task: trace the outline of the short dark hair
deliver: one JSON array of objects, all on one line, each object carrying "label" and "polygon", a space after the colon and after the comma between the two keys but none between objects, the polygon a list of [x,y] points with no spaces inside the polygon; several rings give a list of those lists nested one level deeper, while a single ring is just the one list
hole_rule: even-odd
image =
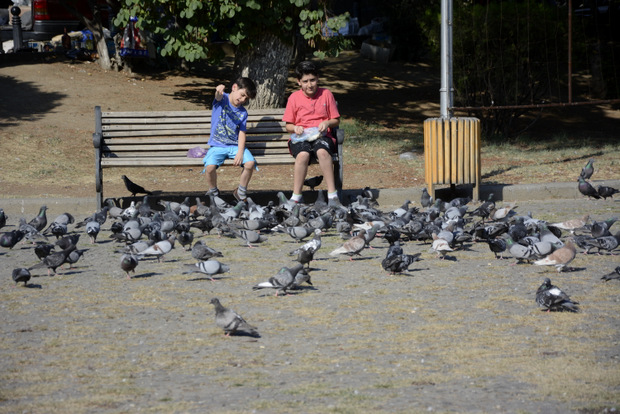
[{"label": "short dark hair", "polygon": [[257,89],[255,84],[250,78],[246,77],[240,77],[233,83],[236,83],[239,89],[245,89],[249,98],[251,99],[255,98],[257,93]]},{"label": "short dark hair", "polygon": [[298,80],[302,78],[305,75],[311,74],[317,77],[319,77],[319,71],[313,62],[309,61],[301,61],[296,68],[295,73]]}]

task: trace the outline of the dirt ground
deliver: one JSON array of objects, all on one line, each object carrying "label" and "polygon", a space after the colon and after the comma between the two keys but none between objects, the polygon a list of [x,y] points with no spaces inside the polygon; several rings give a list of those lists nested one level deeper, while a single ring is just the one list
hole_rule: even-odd
[{"label": "dirt ground", "polygon": [[[199,273],[184,273],[196,260],[177,243],[160,264],[153,258],[141,259],[133,277],[128,280],[119,265],[121,244],[110,239],[111,219],[106,222],[96,244],[90,244],[83,228],[70,227],[70,231],[81,235],[77,248],[86,250],[81,260],[50,278],[45,268],[34,269],[28,287],[12,285],[10,270],[39,263],[31,243],[0,249],[3,276],[0,285],[0,307],[3,317],[0,339],[0,413],[87,413],[205,413],[293,413],[420,413],[425,412],[612,413],[620,406],[619,281],[603,282],[599,278],[618,265],[618,256],[579,253],[570,272],[558,274],[554,269],[496,259],[485,243],[466,243],[440,261],[427,243],[412,241],[402,243],[405,253],[422,255],[405,274],[390,276],[380,267],[388,245],[378,238],[353,261],[328,255],[344,241],[333,227],[323,235],[323,245],[311,265],[312,285],[288,296],[274,296],[272,291],[253,291],[252,286],[273,276],[280,267],[294,264],[288,253],[299,245],[288,234],[264,232],[268,240],[250,249],[240,240],[194,231],[195,238],[224,253],[219,260],[230,266],[230,272],[217,276],[213,282]],[[516,210],[554,223],[588,213],[598,221],[618,212],[617,202],[579,200],[522,203]],[[534,303],[535,290],[546,276],[580,303],[581,313],[545,313]],[[217,297],[257,327],[261,337],[236,336],[227,338],[215,324],[211,297]],[[38,211],[8,210],[8,226],[1,231],[13,230],[21,217],[30,220]],[[51,220],[66,210],[60,204],[47,213]],[[394,208],[380,207],[387,214]],[[76,215],[77,222],[89,215]]]}]

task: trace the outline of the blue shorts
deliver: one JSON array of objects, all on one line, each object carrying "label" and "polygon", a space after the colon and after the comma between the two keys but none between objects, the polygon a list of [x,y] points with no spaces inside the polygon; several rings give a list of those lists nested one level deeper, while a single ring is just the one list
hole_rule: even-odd
[{"label": "blue shorts", "polygon": [[[205,166],[210,165],[215,165],[218,167],[222,165],[226,159],[234,159],[238,152],[238,147],[234,146],[230,146],[228,147],[210,147],[207,153],[203,159],[203,163]],[[257,163],[255,159],[249,150],[246,147],[244,150],[242,163],[244,164],[248,162],[254,161],[256,170],[258,170]]]}]

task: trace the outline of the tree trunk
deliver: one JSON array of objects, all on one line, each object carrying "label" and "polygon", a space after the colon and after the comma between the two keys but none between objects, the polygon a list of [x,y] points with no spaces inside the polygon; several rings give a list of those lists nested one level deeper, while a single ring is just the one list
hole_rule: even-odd
[{"label": "tree trunk", "polygon": [[293,46],[285,43],[279,38],[270,34],[266,34],[259,39],[256,39],[256,46],[249,50],[236,50],[233,74],[237,77],[242,76],[251,78],[257,84],[257,97],[251,100],[247,108],[276,108],[285,106],[285,94],[290,64],[293,52]]}]

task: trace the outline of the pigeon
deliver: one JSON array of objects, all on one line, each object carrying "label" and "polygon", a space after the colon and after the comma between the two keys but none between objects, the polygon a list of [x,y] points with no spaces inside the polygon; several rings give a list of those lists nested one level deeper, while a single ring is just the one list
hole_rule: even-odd
[{"label": "pigeon", "polygon": [[303,245],[289,253],[291,255],[297,255],[297,261],[302,264],[307,264],[309,268],[309,264],[313,259],[315,254],[320,248],[322,244],[321,237],[321,233],[322,233],[320,229],[315,229],[313,239],[307,242]]},{"label": "pigeon", "polygon": [[470,213],[468,214],[479,217],[483,220],[487,218],[491,215],[491,212],[495,210],[496,205],[492,198],[494,197],[494,193],[490,193],[487,201],[484,202]]},{"label": "pigeon", "polygon": [[194,237],[193,233],[188,231],[183,231],[178,234],[178,240],[182,247],[183,246],[185,250],[190,250],[191,248]]},{"label": "pigeon", "polygon": [[620,192],[618,189],[608,186],[599,185],[597,188],[597,194],[601,197],[606,200],[607,197],[613,198],[613,195],[618,193]]},{"label": "pigeon", "polygon": [[402,273],[407,271],[410,265],[419,260],[420,254],[421,253],[417,253],[413,255],[406,254],[386,255],[381,264],[384,270],[388,271],[392,275]]},{"label": "pigeon", "polygon": [[432,198],[428,192],[428,190],[424,187],[422,190],[421,200],[421,204],[423,208],[427,208],[431,206],[433,202],[432,203]]},{"label": "pigeon", "polygon": [[47,218],[46,213],[47,207],[46,205],[42,205],[37,216],[31,220],[28,224],[34,227],[37,231],[41,231],[46,227],[47,223]]},{"label": "pigeon", "polygon": [[127,274],[127,279],[131,278],[130,274],[132,271],[135,275],[135,269],[139,262],[137,257],[130,253],[121,255],[120,263],[121,269]]},{"label": "pigeon", "polygon": [[132,195],[134,197],[138,194],[143,194],[152,195],[152,192],[146,190],[141,186],[131,181],[126,175],[122,175],[122,178],[124,182],[126,188]]},{"label": "pigeon", "polygon": [[141,252],[156,243],[151,240],[140,240],[126,246],[122,249],[116,251],[116,253],[131,254],[137,254]]},{"label": "pigeon", "polygon": [[77,234],[68,235],[63,237],[59,239],[55,242],[55,245],[62,249],[65,249],[72,245],[77,245],[78,242],[81,235],[76,233]]},{"label": "pigeon", "polygon": [[437,257],[441,259],[445,258],[446,253],[453,250],[447,241],[438,237],[436,233],[432,233],[433,242],[431,248],[431,249],[437,253]]},{"label": "pigeon", "polygon": [[108,212],[109,217],[113,219],[121,218],[124,209],[121,208],[117,206],[115,200],[111,198],[107,198],[104,202],[105,205],[109,207]]},{"label": "pigeon", "polygon": [[194,244],[191,250],[192,257],[197,260],[202,261],[207,260],[214,257],[223,257],[222,253],[206,245],[204,241],[200,240]]},{"label": "pigeon", "polygon": [[240,229],[242,230],[232,230],[235,236],[245,241],[247,246],[251,248],[255,246],[251,245],[261,243],[267,240],[266,236],[262,235],[256,231],[250,230]]},{"label": "pigeon", "polygon": [[605,250],[611,252],[617,248],[620,243],[620,231],[613,235],[605,236],[593,239],[589,239],[585,241],[586,253],[589,253],[592,248],[597,248],[599,254],[601,250]]},{"label": "pigeon", "polygon": [[536,296],[536,301],[538,305],[544,308],[548,311],[561,311],[578,312],[579,308],[577,305],[580,303],[571,300],[569,296],[556,286],[552,285],[549,278],[545,278],[541,286],[537,289]]},{"label": "pigeon", "polygon": [[298,241],[301,241],[309,236],[313,233],[315,229],[310,227],[302,226],[294,226],[292,227],[285,227],[284,229],[289,236]]},{"label": "pigeon", "polygon": [[96,243],[96,241],[98,234],[99,234],[101,225],[95,220],[93,220],[87,223],[86,224],[86,232],[88,235],[92,244]]},{"label": "pigeon", "polygon": [[580,176],[578,180],[579,184],[578,185],[578,190],[581,194],[590,198],[599,199],[601,198],[596,189],[588,182],[582,177]]},{"label": "pigeon", "polygon": [[183,273],[186,273],[184,274],[197,272],[206,274],[213,282],[214,280],[212,276],[219,274],[225,273],[230,271],[230,267],[214,259],[204,261],[193,264],[184,264],[189,269]]},{"label": "pigeon", "polygon": [[560,248],[551,253],[550,255],[542,259],[538,260],[533,263],[536,265],[551,265],[556,266],[558,272],[563,271],[566,266],[575,258],[576,254],[576,247],[572,239],[569,238],[563,247]]},{"label": "pigeon", "polygon": [[73,244],[60,251],[52,253],[44,258],[40,263],[36,264],[27,270],[31,270],[43,267],[47,267],[48,271],[48,276],[51,276],[51,272],[56,273],[56,269],[66,263],[68,257],[70,253],[76,250],[76,246]]},{"label": "pigeon", "polygon": [[56,237],[57,241],[59,239],[68,233],[68,229],[67,224],[61,223],[52,222],[48,228],[47,231]]},{"label": "pigeon", "polygon": [[19,230],[13,230],[8,232],[2,233],[0,236],[0,246],[11,249],[20,241],[25,237],[25,233]]},{"label": "pigeon", "polygon": [[607,274],[600,278],[605,281],[610,281],[608,280],[616,279],[620,280],[620,266],[618,266],[614,269],[615,270]]},{"label": "pigeon", "polygon": [[233,310],[224,307],[217,298],[214,298],[209,302],[215,306],[215,319],[216,325],[224,330],[226,337],[236,333],[238,331],[244,331],[253,336],[258,336],[257,328],[248,324],[242,317]]},{"label": "pigeon", "polygon": [[176,236],[172,235],[168,239],[158,242],[144,250],[137,255],[138,259],[141,259],[145,256],[155,256],[160,263],[163,259],[164,255],[171,251],[174,246],[174,243]]},{"label": "pigeon", "polygon": [[33,226],[27,223],[26,222],[24,218],[20,218],[19,221],[19,230],[23,232],[24,234],[24,238],[28,240],[33,240],[34,238],[38,238],[41,237],[47,239],[47,236],[46,236],[41,233]]},{"label": "pigeon", "polygon": [[366,232],[365,229],[361,229],[357,235],[353,236],[348,240],[340,247],[330,252],[330,256],[336,256],[342,254],[350,256],[349,260],[353,260],[353,256],[360,256],[360,252],[365,248],[366,242],[365,236]]},{"label": "pigeon", "polygon": [[603,221],[594,221],[591,226],[591,236],[594,238],[608,236],[611,234],[609,229],[618,219],[618,217],[612,217]]},{"label": "pigeon", "polygon": [[50,254],[54,248],[54,245],[45,243],[43,244],[39,244],[35,246],[34,251],[36,256],[41,260]]},{"label": "pigeon", "polygon": [[275,276],[271,277],[266,282],[262,282],[254,286],[253,285],[253,290],[257,290],[267,288],[277,289],[276,290],[275,296],[278,296],[278,292],[286,293],[287,290],[291,288],[295,280],[297,273],[302,270],[304,264],[298,264],[290,268],[286,267],[282,267]]},{"label": "pigeon", "polygon": [[496,221],[503,221],[517,213],[513,210],[517,207],[515,203],[497,209],[493,209],[490,213],[490,219]]},{"label": "pigeon", "polygon": [[582,217],[577,219],[573,219],[562,222],[555,223],[551,224],[551,226],[565,230],[569,230],[573,234],[575,230],[583,228],[588,222],[590,218],[587,214]]},{"label": "pigeon", "polygon": [[507,244],[505,239],[499,238],[495,238],[493,239],[487,239],[485,240],[488,245],[489,245],[489,249],[494,253],[496,259],[503,259],[503,252],[505,252],[507,248]]},{"label": "pigeon", "polygon": [[31,278],[31,274],[29,270],[26,268],[15,268],[12,272],[12,278],[15,283],[15,287],[18,283],[23,282],[25,287],[26,285],[27,287],[28,282]]},{"label": "pigeon", "polygon": [[321,175],[305,179],[303,183],[306,186],[310,187],[313,192],[315,188],[315,187],[319,186],[322,182],[323,180],[323,176]]},{"label": "pigeon", "polygon": [[533,259],[534,254],[533,250],[531,246],[525,246],[519,243],[514,241],[510,236],[505,236],[507,247],[509,252],[516,260],[513,265],[517,264],[523,261],[529,261]]},{"label": "pigeon", "polygon": [[594,159],[590,159],[587,163],[582,169],[579,177],[585,180],[586,180],[590,179],[594,172],[594,169],[593,164],[595,160]]},{"label": "pigeon", "polygon": [[85,226],[88,221],[94,220],[98,222],[100,225],[106,224],[105,223],[107,219],[109,207],[106,205],[100,210],[96,212],[82,221],[76,224],[76,228],[80,228]]},{"label": "pigeon", "polygon": [[73,264],[77,263],[77,262],[88,249],[77,249],[75,250],[74,250],[67,256],[66,263],[69,263],[69,268],[71,268]]},{"label": "pigeon", "polygon": [[[69,213],[66,212],[61,214],[54,219],[50,225],[54,223],[66,225],[71,224],[75,222],[74,216]],[[49,226],[44,232],[44,233],[48,232]]]}]

